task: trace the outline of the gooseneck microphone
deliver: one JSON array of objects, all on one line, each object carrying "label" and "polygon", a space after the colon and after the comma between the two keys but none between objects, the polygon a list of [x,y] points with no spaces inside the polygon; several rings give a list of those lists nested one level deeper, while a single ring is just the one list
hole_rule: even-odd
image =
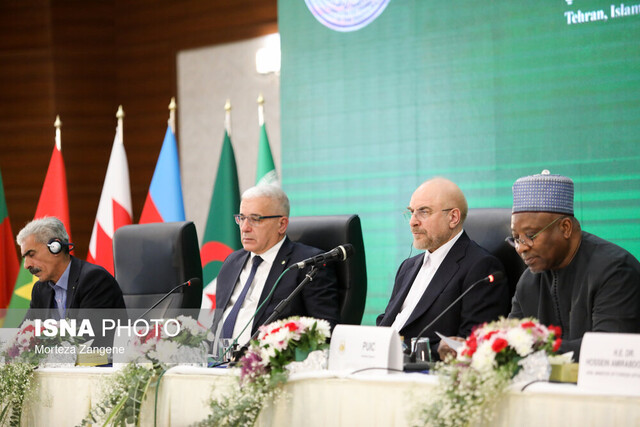
[{"label": "gooseneck microphone", "polygon": [[[497,271],[473,283],[447,307],[432,321],[424,327],[416,337],[416,342],[445,314],[469,292],[477,285],[483,283],[492,283],[503,280],[505,276],[503,271]],[[416,363],[416,349],[414,348],[411,352],[409,358],[409,364],[405,365],[405,370],[422,370],[429,369],[427,365],[421,362]]]},{"label": "gooseneck microphone", "polygon": [[314,266],[334,261],[343,261],[355,253],[355,251],[352,244],[345,244],[337,247],[325,253],[321,254],[315,256],[294,264],[292,267],[299,269],[303,269],[310,265]]},{"label": "gooseneck microphone", "polygon": [[200,286],[201,282],[201,278],[194,277],[183,283],[176,286],[168,292],[140,316],[135,320],[141,319],[168,297],[177,290],[182,288],[186,286],[188,287],[192,286],[192,285],[196,287]]}]

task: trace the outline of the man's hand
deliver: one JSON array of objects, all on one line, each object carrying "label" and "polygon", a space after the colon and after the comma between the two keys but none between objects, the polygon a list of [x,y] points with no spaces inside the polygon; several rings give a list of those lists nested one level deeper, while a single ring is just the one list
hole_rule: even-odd
[{"label": "man's hand", "polygon": [[[457,356],[457,352],[442,340],[441,340],[438,347],[438,353],[441,360],[445,361],[449,358]],[[465,340],[464,338],[458,337],[452,336],[454,337],[447,337],[455,341],[464,342]]]}]

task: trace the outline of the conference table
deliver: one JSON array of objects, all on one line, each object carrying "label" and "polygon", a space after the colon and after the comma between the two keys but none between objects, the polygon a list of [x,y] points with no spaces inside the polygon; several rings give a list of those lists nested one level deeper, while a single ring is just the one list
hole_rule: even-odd
[{"label": "conference table", "polygon": [[[436,376],[418,373],[387,373],[383,371],[354,373],[324,371],[293,373],[284,388],[284,396],[264,408],[257,421],[256,426],[302,426],[306,427],[347,426],[412,426],[412,415],[423,402],[428,402],[429,392],[439,385]],[[614,395],[582,390],[575,385],[539,382],[527,385],[524,389],[522,384],[512,386],[498,406],[490,426],[640,426],[640,396]],[[150,393],[141,410],[141,426],[188,426],[206,418],[209,411],[208,402],[211,396],[221,395],[237,385],[236,370],[185,366],[179,366],[169,369],[162,378],[157,390]],[[118,368],[101,368],[76,367],[38,369],[35,374],[37,389],[25,406],[23,413],[23,426],[74,426],[80,424],[92,405],[98,402],[105,381]]]}]

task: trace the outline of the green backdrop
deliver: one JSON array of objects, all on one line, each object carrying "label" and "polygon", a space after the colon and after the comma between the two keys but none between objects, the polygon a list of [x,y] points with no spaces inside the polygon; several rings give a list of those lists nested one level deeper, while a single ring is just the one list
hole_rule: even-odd
[{"label": "green backdrop", "polygon": [[[369,286],[364,324],[373,324],[387,303],[398,264],[412,252],[409,228],[401,215],[415,187],[435,174],[451,178],[463,189],[471,207],[510,207],[513,180],[545,169],[572,177],[576,186],[576,215],[585,230],[613,241],[640,257],[640,14],[613,18],[609,1],[574,0],[570,6],[566,1],[496,1],[393,0],[376,21],[357,32],[339,33],[324,27],[311,15],[303,0],[279,0],[279,24],[282,46],[281,105],[283,186],[291,198],[293,215],[359,213],[363,224]],[[578,21],[592,10],[602,10],[608,20],[568,24],[572,12]]]}]

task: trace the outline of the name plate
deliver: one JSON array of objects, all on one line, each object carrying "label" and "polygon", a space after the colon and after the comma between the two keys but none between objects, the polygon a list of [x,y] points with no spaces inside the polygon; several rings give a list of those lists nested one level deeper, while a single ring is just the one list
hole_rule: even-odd
[{"label": "name plate", "polygon": [[589,332],[584,335],[581,345],[578,378],[578,387],[601,392],[629,395],[640,395],[640,334],[604,333]]},{"label": "name plate", "polygon": [[361,326],[352,325],[336,325],[331,338],[329,360],[328,364],[329,370],[340,371],[356,371],[365,370],[370,373],[378,374],[389,369],[402,371],[403,365],[402,347],[398,333],[393,329],[389,327]]}]

